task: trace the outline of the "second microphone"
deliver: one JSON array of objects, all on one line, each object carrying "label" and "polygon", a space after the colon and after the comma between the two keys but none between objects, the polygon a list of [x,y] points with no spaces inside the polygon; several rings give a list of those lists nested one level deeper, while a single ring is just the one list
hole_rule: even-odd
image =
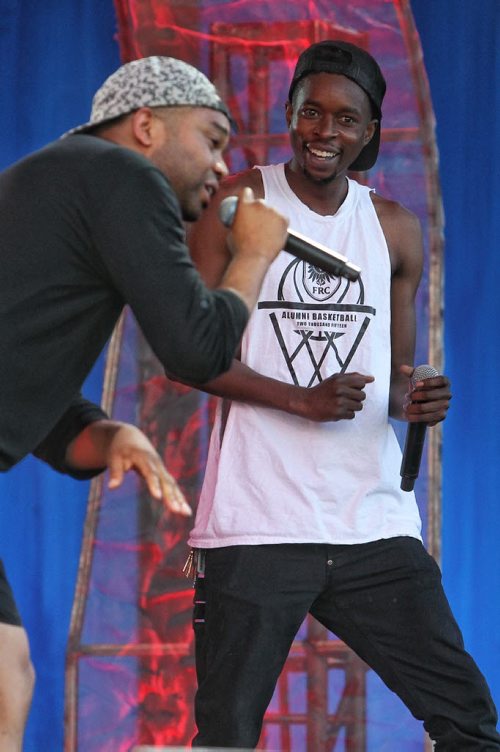
[{"label": "second microphone", "polygon": [[[354,281],[358,279],[361,271],[359,267],[353,264],[345,257],[295,231],[289,229],[285,246],[285,250],[296,257],[313,265],[332,275]],[[219,215],[222,222],[227,228],[232,226],[238,202],[238,196],[228,196],[220,203]]]}]

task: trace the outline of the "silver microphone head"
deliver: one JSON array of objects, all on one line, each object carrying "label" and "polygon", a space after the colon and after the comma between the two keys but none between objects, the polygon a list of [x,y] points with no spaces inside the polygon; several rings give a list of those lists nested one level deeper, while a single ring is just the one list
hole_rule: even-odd
[{"label": "silver microphone head", "polygon": [[438,371],[432,366],[428,364],[423,364],[416,367],[411,377],[411,385],[414,386],[418,382],[422,380],[435,377],[439,375]]},{"label": "silver microphone head", "polygon": [[224,225],[227,227],[231,227],[233,222],[237,207],[238,201],[238,196],[228,196],[221,201],[219,209],[219,217]]}]

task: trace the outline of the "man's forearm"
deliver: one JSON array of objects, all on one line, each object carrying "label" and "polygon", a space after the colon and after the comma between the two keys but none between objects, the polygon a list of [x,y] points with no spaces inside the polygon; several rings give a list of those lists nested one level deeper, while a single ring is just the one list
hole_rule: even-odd
[{"label": "man's forearm", "polygon": [[230,370],[217,378],[202,385],[193,385],[196,387],[213,395],[232,400],[276,409],[293,414],[299,414],[298,405],[303,388],[268,377],[258,373],[238,360],[234,360]]},{"label": "man's forearm", "polygon": [[253,310],[259,294],[264,277],[269,267],[269,258],[255,254],[250,256],[239,255],[232,259],[228,266],[219,286],[219,289],[226,289],[230,290],[239,296],[245,304],[249,312]]}]

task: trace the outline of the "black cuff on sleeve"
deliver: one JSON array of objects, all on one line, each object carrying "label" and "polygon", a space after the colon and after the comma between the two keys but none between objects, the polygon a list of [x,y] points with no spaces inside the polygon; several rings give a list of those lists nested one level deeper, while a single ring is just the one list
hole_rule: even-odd
[{"label": "black cuff on sleeve", "polygon": [[67,447],[76,436],[89,424],[108,417],[104,411],[96,405],[79,396],[72,402],[70,406],[44,439],[33,452],[35,456],[48,464],[57,471],[79,480],[87,480],[99,474],[104,469],[78,470],[70,467],[66,462],[66,455]]}]

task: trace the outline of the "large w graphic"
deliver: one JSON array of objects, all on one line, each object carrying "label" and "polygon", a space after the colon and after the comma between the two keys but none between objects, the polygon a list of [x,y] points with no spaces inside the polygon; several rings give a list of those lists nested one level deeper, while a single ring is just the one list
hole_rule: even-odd
[{"label": "large w graphic", "polygon": [[341,357],[335,341],[338,337],[338,333],[323,330],[322,340],[327,340],[319,360],[311,347],[310,339],[315,334],[314,330],[296,330],[301,339],[296,348],[290,352],[287,348],[276,314],[271,312],[270,318],[283,355],[287,364],[290,374],[295,385],[299,385],[293,364],[295,360],[304,348],[308,353],[313,370],[308,386],[312,386],[316,380],[321,383],[322,379],[320,369],[330,349],[334,352],[341,373],[345,372],[364,335],[371,320],[369,316],[365,316],[354,341],[344,361]]}]

